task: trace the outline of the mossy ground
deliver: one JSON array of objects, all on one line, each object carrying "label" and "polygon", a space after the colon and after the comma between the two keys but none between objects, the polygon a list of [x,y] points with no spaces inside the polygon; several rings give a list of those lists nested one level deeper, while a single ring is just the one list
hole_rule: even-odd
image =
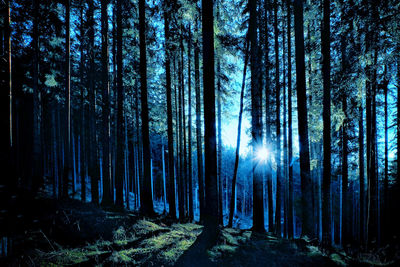
[{"label": "mossy ground", "polygon": [[[154,218],[147,218],[124,211],[105,211],[91,204],[84,204],[75,200],[56,202],[52,200],[41,199],[33,203],[37,210],[33,208],[32,213],[38,215],[25,223],[25,227],[14,231],[12,236],[13,242],[12,254],[7,258],[0,258],[0,266],[122,266],[175,266],[183,254],[192,249],[192,245],[203,231],[203,227],[197,224],[191,223],[180,224],[161,216]],[[280,238],[267,234],[257,234],[247,230],[225,228],[220,231],[216,244],[206,251],[205,256],[210,266],[336,266],[355,265],[359,266],[384,265],[396,266],[396,261],[384,261],[374,258],[363,257],[356,259],[347,255],[339,250],[328,253],[323,251],[315,244],[306,240],[289,240]],[[196,263],[203,262],[193,257],[192,262],[195,267]]]}]

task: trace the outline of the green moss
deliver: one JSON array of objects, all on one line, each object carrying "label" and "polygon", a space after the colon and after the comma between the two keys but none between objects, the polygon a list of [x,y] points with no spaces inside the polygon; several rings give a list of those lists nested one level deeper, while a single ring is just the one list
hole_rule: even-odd
[{"label": "green moss", "polygon": [[152,222],[145,220],[140,220],[134,225],[132,230],[137,234],[147,234],[147,233],[156,231],[160,230],[165,229],[165,228],[158,225]]},{"label": "green moss", "polygon": [[310,246],[312,245],[308,246],[307,247],[309,251],[309,255],[312,256],[322,255],[322,254],[318,247],[316,246]]},{"label": "green moss", "polygon": [[249,240],[251,237],[252,232],[250,231],[245,231],[246,232],[243,232],[242,236],[246,239],[244,240]]},{"label": "green moss", "polygon": [[99,240],[96,243],[87,245],[86,248],[88,250],[96,251],[104,249],[108,249],[112,244],[113,243],[109,241]]},{"label": "green moss", "polygon": [[196,224],[190,223],[186,223],[188,224],[174,224],[170,227],[172,227],[172,229],[185,232],[192,233],[195,231],[200,231],[203,227],[203,226]]},{"label": "green moss", "polygon": [[206,251],[211,261],[215,262],[216,261],[222,257],[226,255],[231,255],[235,252],[238,247],[225,244],[215,245],[211,250]]},{"label": "green moss", "polygon": [[89,257],[94,257],[108,252],[106,251],[89,251],[82,249],[64,249],[62,250],[56,251],[49,253],[46,257],[51,260],[51,262],[57,265],[62,265],[77,264],[81,263],[86,262],[91,258]]},{"label": "green moss", "polygon": [[229,233],[225,231],[223,231],[222,233],[222,237],[225,244],[226,243],[236,246],[240,245],[239,244],[239,240],[241,240],[240,238],[234,237]]},{"label": "green moss", "polygon": [[173,246],[168,249],[162,251],[158,257],[161,261],[164,261],[172,265],[184,252],[186,250],[194,243],[195,239],[187,239],[189,240],[184,239],[177,242]]},{"label": "green moss", "polygon": [[223,231],[228,233],[232,235],[238,235],[240,234],[240,230],[239,229],[229,228],[225,228]]},{"label": "green moss", "polygon": [[114,263],[130,263],[135,264],[135,262],[131,257],[131,250],[123,250],[119,251],[114,251],[111,257],[111,258]]},{"label": "green moss", "polygon": [[335,262],[337,264],[341,266],[346,266],[346,264],[344,260],[339,254],[334,253],[330,255],[331,260]]}]

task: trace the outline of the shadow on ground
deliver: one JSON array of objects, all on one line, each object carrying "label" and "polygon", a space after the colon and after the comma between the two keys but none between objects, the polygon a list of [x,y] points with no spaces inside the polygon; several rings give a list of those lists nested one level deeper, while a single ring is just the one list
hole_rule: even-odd
[{"label": "shadow on ground", "polygon": [[[259,234],[246,230],[227,228],[221,229],[218,233],[203,231],[203,227],[197,224],[189,223],[179,224],[163,216],[146,218],[132,212],[113,210],[104,210],[94,205],[74,200],[58,201],[50,199],[40,198],[22,202],[24,206],[15,205],[14,215],[3,221],[1,241],[0,266],[47,266],[51,265],[62,266],[68,265],[75,266],[207,266],[336,266],[354,265],[359,266],[371,266],[370,262],[358,263],[340,251],[335,251],[324,254],[316,245],[301,239],[289,240],[278,238],[268,234]],[[392,261],[388,266],[396,266],[397,261]],[[6,251],[3,247],[7,243]]]}]

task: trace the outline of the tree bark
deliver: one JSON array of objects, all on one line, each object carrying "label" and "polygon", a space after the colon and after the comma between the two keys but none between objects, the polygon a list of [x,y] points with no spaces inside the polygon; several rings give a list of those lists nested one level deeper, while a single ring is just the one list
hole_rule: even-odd
[{"label": "tree bark", "polygon": [[385,116],[384,122],[385,142],[384,151],[385,155],[384,170],[384,178],[383,195],[384,199],[383,204],[383,210],[382,208],[383,213],[381,217],[381,228],[383,231],[382,236],[385,243],[389,235],[389,226],[388,222],[389,218],[388,213],[389,215],[389,208],[388,204],[389,198],[388,194],[389,188],[389,162],[388,139],[388,85],[389,81],[387,79],[387,65],[385,65],[384,70],[382,85],[384,93],[384,118]]},{"label": "tree bark", "polygon": [[69,177],[70,175],[71,169],[70,165],[71,157],[70,149],[71,151],[71,107],[70,76],[70,0],[66,0],[65,9],[66,7],[66,12],[65,25],[66,29],[65,44],[65,89],[65,113],[67,122],[65,139],[64,158],[63,188],[62,194],[63,198],[68,198]]},{"label": "tree bark", "polygon": [[193,221],[194,217],[193,204],[193,195],[192,174],[192,117],[191,108],[192,104],[191,91],[191,41],[192,43],[191,37],[191,28],[189,23],[189,29],[188,52],[188,182],[189,196],[188,194],[189,200],[189,221]]},{"label": "tree bark", "polygon": [[323,98],[323,149],[324,153],[323,168],[323,196],[322,215],[323,223],[322,227],[323,231],[323,244],[330,247],[332,243],[331,236],[331,183],[331,112],[330,101],[331,103],[330,80],[330,4],[330,0],[324,0],[323,5],[323,15],[321,39],[323,60],[322,64],[323,84],[324,93]]},{"label": "tree bark", "polygon": [[[201,106],[200,83],[200,71],[199,54],[200,52],[198,38],[196,38],[195,43],[194,59],[195,67],[195,82],[196,104],[196,133],[197,155],[198,182],[199,190],[200,217],[200,223],[204,223],[205,201],[204,187],[203,166],[203,157],[202,146],[201,123]],[[198,21],[196,21],[196,31],[198,34]]]},{"label": "tree bark", "polygon": [[221,93],[222,87],[221,89],[220,71],[221,73],[220,62],[220,61],[217,55],[217,57],[217,74],[216,72],[217,80],[217,122],[218,120],[217,127],[217,134],[218,138],[217,145],[218,143],[217,150],[217,166],[218,188],[218,204],[219,224],[223,226],[223,213],[222,194],[223,194],[221,170],[222,170],[222,148],[223,150],[222,143],[222,128],[221,126],[222,120],[221,118],[222,114],[221,108],[222,110],[221,101]]},{"label": "tree bark", "polygon": [[181,36],[181,64],[179,73],[181,77],[181,83],[182,111],[182,121],[183,155],[183,174],[182,178],[183,198],[184,216],[182,216],[182,219],[186,219],[188,215],[188,190],[187,186],[188,184],[187,180],[188,176],[188,168],[187,161],[188,163],[187,150],[187,146],[186,123],[186,110],[185,95],[184,72],[184,57],[183,34],[183,24],[181,24],[181,31],[182,29]]},{"label": "tree bark", "polygon": [[[34,52],[33,53],[33,110],[32,114],[33,118],[33,148],[32,159],[33,165],[32,176],[28,183],[27,187],[32,190],[34,185],[40,177],[41,173],[41,154],[40,131],[40,121],[39,119],[40,113],[39,78],[39,29],[38,31],[39,23],[39,3],[37,0],[33,0],[33,9],[34,14],[33,25],[33,32],[32,36],[33,48]],[[10,136],[9,140],[11,140],[12,136],[10,131]],[[10,125],[6,129],[11,127],[11,123]],[[10,47],[8,51],[10,51]],[[9,57],[9,61],[11,60]],[[11,84],[11,78],[10,81]]]},{"label": "tree bark", "polygon": [[[258,56],[257,23],[257,7],[255,1],[249,1],[250,19],[249,30],[251,46],[250,51],[251,81],[251,97],[252,101],[251,114],[252,119],[251,122],[252,145],[253,157],[262,144],[262,132],[261,97],[262,93],[258,83],[260,74],[258,70],[259,64]],[[253,231],[260,232],[265,232],[264,224],[263,189],[262,166],[258,166],[258,162],[253,161],[253,227]]]},{"label": "tree bark", "polygon": [[363,110],[362,101],[359,105],[359,130],[358,134],[359,152],[359,168],[360,198],[359,200],[360,204],[360,215],[359,219],[360,223],[359,229],[360,233],[359,239],[360,237],[360,243],[362,247],[365,243],[365,189],[364,166],[364,141]]},{"label": "tree bark", "polygon": [[[265,26],[265,54],[265,97],[266,101],[265,105],[266,129],[266,147],[269,148],[271,147],[271,129],[270,124],[271,126],[270,119],[270,97],[271,93],[270,82],[270,72],[269,49],[269,45],[268,16],[268,12],[270,11],[269,0],[266,0],[264,7],[266,20],[265,21],[266,25]],[[268,232],[275,232],[274,227],[274,219],[273,198],[272,169],[271,165],[271,161],[272,160],[268,159],[266,165],[266,179],[267,183],[268,205]]]},{"label": "tree bark", "polygon": [[278,4],[277,0],[275,0],[274,7],[274,35],[275,41],[274,45],[275,51],[275,87],[276,115],[276,155],[275,157],[277,170],[276,173],[277,184],[276,185],[276,199],[275,222],[276,227],[275,231],[278,236],[281,236],[281,218],[282,210],[281,212],[282,198],[282,183],[281,178],[281,140],[280,109],[280,87],[279,52],[279,44],[278,37],[279,39],[278,22]]},{"label": "tree bark", "polygon": [[81,36],[80,45],[80,84],[81,110],[80,116],[81,116],[80,120],[81,124],[80,135],[80,169],[81,191],[81,198],[82,202],[86,202],[86,176],[85,153],[85,123],[85,95],[84,68],[85,61],[84,56],[84,34],[85,36],[84,29],[84,21],[83,14],[84,6],[82,1],[80,9],[80,38]]},{"label": "tree bark", "polygon": [[102,106],[102,147],[103,145],[102,158],[103,192],[102,205],[107,206],[112,205],[114,201],[113,200],[111,190],[113,190],[113,187],[111,183],[110,156],[110,114],[109,91],[109,59],[108,36],[108,15],[107,10],[108,4],[108,0],[101,0],[101,28],[102,42],[101,61],[102,69],[101,67],[102,75]]},{"label": "tree bark", "polygon": [[300,156],[300,166],[301,186],[302,198],[301,196],[302,216],[302,236],[313,236],[313,220],[311,188],[312,185],[310,175],[310,166],[309,143],[308,133],[306,88],[305,79],[305,66],[304,43],[303,18],[303,0],[294,0],[295,34],[295,42],[296,64],[297,93],[298,113],[298,120]]},{"label": "tree bark", "polygon": [[[0,184],[8,184],[10,187],[15,188],[17,184],[14,174],[13,144],[13,124],[14,118],[13,113],[12,98],[13,94],[12,87],[12,62],[11,39],[11,24],[10,1],[6,0],[5,3],[6,14],[4,17],[4,49],[2,54],[4,55],[5,63],[2,64],[1,69],[2,73],[4,67],[4,85],[2,81],[1,106],[1,128],[3,131],[4,135],[0,150],[0,158],[1,164],[8,174],[7,176],[3,175],[0,179]],[[34,18],[35,20],[33,26],[37,25],[37,11],[33,11],[35,12]],[[38,56],[34,55],[34,60]],[[34,54],[36,54],[36,48],[35,50]],[[37,28],[36,30],[36,36],[37,34]],[[36,47],[36,43],[33,44]]]},{"label": "tree bark", "polygon": [[233,177],[232,182],[232,187],[230,203],[230,210],[229,215],[228,226],[226,227],[232,227],[235,208],[236,196],[236,190],[237,176],[239,161],[240,142],[241,136],[241,128],[242,122],[243,106],[244,92],[245,88],[246,74],[248,62],[249,54],[249,41],[247,40],[246,39],[245,57],[242,84],[240,98],[240,105],[238,123],[237,137],[235,157],[235,161]]},{"label": "tree bark", "polygon": [[175,191],[174,153],[173,123],[172,116],[171,82],[170,57],[171,50],[170,46],[169,35],[169,19],[170,9],[169,11],[168,1],[164,2],[166,10],[164,12],[165,43],[166,63],[165,61],[166,75],[166,83],[167,105],[167,116],[168,150],[168,190],[169,188],[168,196],[169,210],[169,214],[172,219],[176,219]]},{"label": "tree bark", "polygon": [[180,43],[181,55],[178,60],[178,93],[178,127],[179,139],[178,137],[179,143],[179,164],[178,193],[179,203],[178,201],[179,219],[182,223],[185,216],[185,190],[184,181],[185,173],[184,148],[185,144],[184,139],[185,139],[183,130],[184,126],[183,119],[184,115],[183,102],[182,104],[184,87],[183,80],[183,42],[181,37]]},{"label": "tree bark", "polygon": [[139,27],[140,49],[140,73],[141,95],[141,107],[142,127],[143,149],[144,175],[144,184],[141,193],[142,199],[141,204],[141,210],[143,214],[150,215],[154,213],[153,206],[153,202],[151,188],[151,168],[150,164],[151,158],[151,154],[149,134],[149,120],[148,107],[147,76],[146,43],[146,35],[145,8],[145,0],[139,0]]},{"label": "tree bark", "polygon": [[205,228],[210,234],[217,232],[218,224],[218,210],[216,205],[218,188],[217,181],[216,135],[215,118],[215,89],[214,50],[213,7],[213,0],[202,0],[202,6],[203,8],[202,17],[203,57],[203,65],[204,107],[204,123],[205,127],[204,131],[205,145],[205,215],[204,213]]},{"label": "tree bark", "polygon": [[289,196],[288,201],[288,238],[294,238],[294,208],[293,201],[294,197],[293,186],[293,144],[292,121],[292,80],[291,43],[291,7],[290,0],[287,0],[287,9],[288,41],[288,160],[289,166],[288,179],[289,185],[288,192]]},{"label": "tree bark", "polygon": [[[122,55],[122,5],[121,0],[117,0],[117,14],[116,18],[117,22],[117,41],[117,63],[117,120],[117,140],[116,169],[115,181],[116,193],[116,206],[123,208],[124,206],[123,196],[124,174],[125,164],[124,149],[125,145],[124,130],[124,116],[123,112],[124,98],[124,91],[122,75],[123,68]],[[128,192],[125,193],[128,195]]]}]

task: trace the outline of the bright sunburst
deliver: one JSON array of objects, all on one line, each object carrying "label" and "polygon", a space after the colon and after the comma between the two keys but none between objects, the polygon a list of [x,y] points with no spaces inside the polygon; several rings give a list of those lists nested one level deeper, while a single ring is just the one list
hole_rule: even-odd
[{"label": "bright sunburst", "polygon": [[255,152],[255,158],[260,162],[264,162],[268,159],[269,155],[269,152],[267,148],[263,146],[262,146],[258,148],[257,148]]}]

